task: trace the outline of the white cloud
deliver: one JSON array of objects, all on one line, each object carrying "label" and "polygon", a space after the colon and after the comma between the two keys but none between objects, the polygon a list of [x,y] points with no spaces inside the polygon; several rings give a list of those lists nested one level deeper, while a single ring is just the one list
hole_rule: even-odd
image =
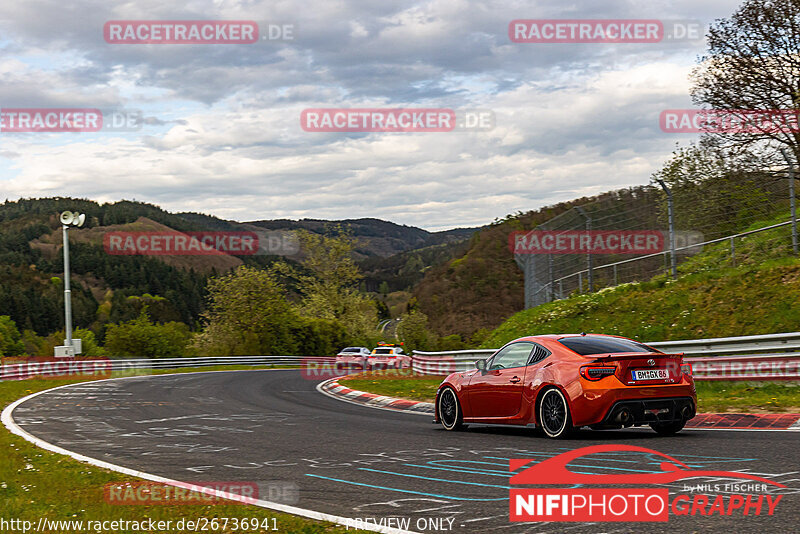
[{"label": "white cloud", "polygon": [[[0,135],[0,187],[5,197],[71,195],[109,201],[132,197],[178,211],[202,211],[233,219],[377,217],[431,229],[484,224],[506,214],[645,181],[685,136],[668,136],[657,128],[661,109],[689,106],[687,76],[703,45],[521,45],[508,42],[507,23],[514,18],[711,18],[731,15],[737,3],[720,1],[652,3],[622,0],[599,4],[587,0],[567,8],[556,2],[434,0],[419,2],[344,0],[314,4],[296,2],[189,2],[180,10],[159,2],[115,3],[82,1],[68,7],[52,0],[0,6],[0,26],[12,37],[0,61],[0,106],[123,106],[143,110],[158,123],[133,134]],[[491,109],[497,117],[492,131],[415,134],[343,134],[303,132],[299,112],[310,107],[376,107],[380,106]],[[101,38],[105,20],[122,19],[243,19],[296,23],[296,41],[245,46],[177,45],[107,45]]]}]

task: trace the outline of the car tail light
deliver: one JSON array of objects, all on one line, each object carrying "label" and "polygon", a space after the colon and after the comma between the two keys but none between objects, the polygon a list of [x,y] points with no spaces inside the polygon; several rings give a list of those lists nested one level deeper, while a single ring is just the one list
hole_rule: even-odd
[{"label": "car tail light", "polygon": [[689,375],[687,376],[692,376],[692,368],[690,363],[683,363],[682,362],[681,367],[682,374]]},{"label": "car tail light", "polygon": [[608,376],[615,375],[617,368],[613,366],[585,366],[580,369],[581,376],[586,379],[592,381],[597,381]]}]

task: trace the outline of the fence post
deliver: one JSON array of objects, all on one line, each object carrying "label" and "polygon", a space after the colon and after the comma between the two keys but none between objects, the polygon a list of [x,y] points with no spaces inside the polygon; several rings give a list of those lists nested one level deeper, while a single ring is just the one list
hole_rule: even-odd
[{"label": "fence post", "polygon": [[579,293],[583,293],[583,286],[582,275],[582,271],[579,271],[578,274],[579,289]]},{"label": "fence post", "polygon": [[657,181],[667,195],[670,248],[671,266],[671,272],[673,280],[677,278],[677,265],[675,235],[674,212],[674,199],[671,191],[662,179],[657,179]]},{"label": "fence post", "polygon": [[798,253],[798,236],[796,210],[795,187],[795,169],[792,161],[785,149],[780,149],[789,166],[789,189],[790,201],[792,237],[793,252],[796,256]]},{"label": "fence post", "polygon": [[735,247],[735,237],[731,236],[730,239],[730,244],[731,256],[732,266],[734,267],[736,266]]},{"label": "fence post", "polygon": [[[591,253],[587,253],[588,282],[588,286],[589,292],[594,292],[593,262],[593,256]],[[585,221],[585,228],[588,232],[592,230],[592,219],[585,211],[581,206],[576,206],[577,211],[584,217]]]},{"label": "fence post", "polygon": [[614,286],[618,285],[618,275],[617,266],[615,263],[613,266],[613,270]]}]

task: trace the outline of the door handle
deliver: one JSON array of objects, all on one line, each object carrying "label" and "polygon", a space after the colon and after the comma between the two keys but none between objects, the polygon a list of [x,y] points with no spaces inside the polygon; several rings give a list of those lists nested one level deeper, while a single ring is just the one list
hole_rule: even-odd
[{"label": "door handle", "polygon": [[516,383],[520,382],[521,379],[519,377],[515,376],[514,377],[510,379],[511,384],[512,383]]}]

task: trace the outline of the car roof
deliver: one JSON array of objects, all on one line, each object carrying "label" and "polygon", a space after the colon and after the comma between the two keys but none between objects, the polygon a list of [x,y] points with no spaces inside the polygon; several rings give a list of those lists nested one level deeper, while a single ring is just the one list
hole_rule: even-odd
[{"label": "car roof", "polygon": [[534,342],[542,340],[551,340],[556,341],[560,339],[576,337],[585,337],[589,336],[598,337],[606,337],[622,339],[629,339],[622,336],[604,334],[588,333],[582,333],[578,334],[547,334],[527,336],[518,338],[510,342],[529,341]]}]

